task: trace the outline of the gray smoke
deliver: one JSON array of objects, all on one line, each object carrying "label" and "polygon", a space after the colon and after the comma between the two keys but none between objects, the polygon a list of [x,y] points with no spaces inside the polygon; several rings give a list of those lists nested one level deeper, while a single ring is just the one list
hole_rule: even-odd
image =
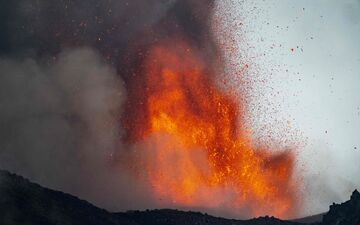
[{"label": "gray smoke", "polygon": [[144,190],[136,194],[137,186],[126,173],[122,172],[119,166],[111,166],[113,152],[123,149],[120,141],[122,133],[119,123],[121,108],[126,96],[122,82],[112,67],[106,64],[94,50],[85,48],[62,52],[52,63],[42,63],[33,59],[19,60],[4,59],[0,60],[0,140],[0,167],[22,175],[45,186],[68,192],[87,199],[101,206],[111,209],[120,209],[131,206],[129,202],[136,204],[137,199],[146,199]]},{"label": "gray smoke", "polygon": [[144,95],[141,90],[144,80],[141,76],[141,62],[149,47],[165,39],[181,33],[210,56],[215,49],[209,26],[213,0],[135,0],[131,1],[123,0],[112,1],[104,0],[71,0],[67,1],[49,0],[24,0],[14,1],[0,0],[0,169],[5,169],[26,177],[47,187],[67,192],[110,210],[141,209],[159,206],[148,192],[150,188],[144,179],[137,179],[129,168],[131,161],[127,157],[133,149],[121,142],[125,132],[121,127],[121,118],[134,113],[134,109],[144,113],[138,97]]}]

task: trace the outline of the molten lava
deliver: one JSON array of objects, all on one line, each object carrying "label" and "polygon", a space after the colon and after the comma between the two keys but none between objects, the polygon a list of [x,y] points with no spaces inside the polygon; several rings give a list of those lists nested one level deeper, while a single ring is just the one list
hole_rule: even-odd
[{"label": "molten lava", "polygon": [[141,164],[146,173],[154,193],[159,199],[166,200],[180,206],[206,208],[229,208],[233,210],[246,210],[248,215],[257,216],[267,214],[282,217],[290,217],[297,206],[295,184],[292,178],[294,159],[291,153],[274,154],[269,150],[257,149],[251,141],[250,135],[243,126],[243,113],[236,96],[229,94],[217,87],[212,74],[212,70],[202,58],[199,51],[192,47],[185,41],[176,40],[172,43],[165,41],[150,48],[143,64],[143,75],[144,83],[141,103],[143,112],[135,108],[133,115],[125,115],[138,125],[128,128],[130,137],[135,142],[146,141],[147,146],[144,150]]}]

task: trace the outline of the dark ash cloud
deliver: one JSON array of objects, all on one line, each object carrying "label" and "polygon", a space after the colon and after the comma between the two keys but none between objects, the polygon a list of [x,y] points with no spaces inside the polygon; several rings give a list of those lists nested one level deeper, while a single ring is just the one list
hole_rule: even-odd
[{"label": "dark ash cloud", "polygon": [[209,24],[212,11],[213,0],[136,0],[132,1],[92,0],[87,1],[77,0],[24,0],[14,1],[0,0],[0,169],[6,169],[24,176],[45,186],[73,194],[111,210],[140,209],[156,206],[145,185],[130,175],[123,164],[129,149],[126,139],[127,130],[121,126],[121,116],[131,112],[131,108],[138,107],[136,96],[129,101],[129,96],[140,95],[142,82],[142,77],[133,74],[141,74],[140,64],[149,47],[165,38],[181,33],[210,58],[216,50]]}]

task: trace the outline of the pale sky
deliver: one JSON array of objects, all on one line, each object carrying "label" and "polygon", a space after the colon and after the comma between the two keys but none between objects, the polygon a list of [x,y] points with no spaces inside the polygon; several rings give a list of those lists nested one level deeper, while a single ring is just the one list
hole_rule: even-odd
[{"label": "pale sky", "polygon": [[[240,20],[243,24],[239,30],[237,39],[241,55],[250,54],[257,64],[255,73],[270,79],[266,88],[261,87],[262,83],[255,83],[255,89],[265,95],[257,94],[258,98],[252,104],[266,104],[266,100],[270,100],[280,113],[270,112],[264,107],[259,110],[252,111],[253,122],[261,125],[264,121],[258,118],[263,118],[264,114],[271,113],[266,118],[266,123],[273,124],[277,133],[288,132],[279,126],[276,121],[285,119],[290,120],[292,129],[301,134],[305,144],[299,149],[298,158],[298,165],[304,175],[305,209],[304,214],[319,213],[328,210],[328,206],[333,202],[340,202],[349,198],[351,192],[356,188],[360,189],[360,0],[293,0],[233,1],[227,0],[218,2],[219,9],[224,11],[230,21]],[[244,40],[249,45],[244,47]],[[245,53],[248,49],[252,53]]]}]

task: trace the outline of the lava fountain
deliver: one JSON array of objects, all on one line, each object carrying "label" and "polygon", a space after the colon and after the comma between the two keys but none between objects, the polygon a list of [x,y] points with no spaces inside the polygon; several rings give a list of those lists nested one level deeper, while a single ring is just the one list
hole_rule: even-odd
[{"label": "lava fountain", "polygon": [[180,207],[217,209],[218,208],[245,211],[247,215],[256,216],[269,214],[280,217],[291,217],[297,208],[296,183],[293,179],[294,155],[288,151],[276,155],[270,149],[258,149],[251,140],[249,132],[245,129],[243,115],[243,107],[236,95],[227,93],[218,87],[214,79],[213,70],[202,57],[200,50],[193,46],[184,38],[175,37],[162,40],[151,46],[148,50],[142,64],[142,72],[143,80],[139,108],[132,107],[132,113],[126,114],[128,137],[132,143],[146,143],[144,147],[137,150],[134,159],[136,166],[147,179],[155,196],[164,201],[168,201]]}]

